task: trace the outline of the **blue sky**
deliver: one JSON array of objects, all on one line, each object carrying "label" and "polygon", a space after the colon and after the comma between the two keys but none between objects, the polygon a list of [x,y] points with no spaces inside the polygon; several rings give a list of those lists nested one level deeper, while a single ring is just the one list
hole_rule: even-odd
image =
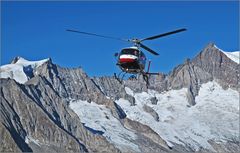
[{"label": "blue sky", "polygon": [[173,68],[177,65],[183,63],[186,58],[192,58],[204,47],[210,42],[216,43],[219,48],[228,51],[234,51],[239,50],[239,13],[238,2],[210,2],[206,1],[198,2],[164,2],[162,1],[154,2],[85,2],[77,1],[79,2],[1,2],[1,65],[9,63],[15,56],[21,56],[29,60],[38,60],[51,57],[53,62],[64,67],[82,67],[91,76],[111,75],[120,70],[115,66],[116,61],[113,54],[123,48],[132,45],[124,42],[66,32],[65,29],[72,29],[123,38],[131,38],[135,37],[140,38],[148,37],[180,28],[187,28],[188,31],[150,41],[143,43],[157,52],[161,55],[156,57],[146,52],[147,57],[152,60],[152,64],[151,71],[168,73]]}]

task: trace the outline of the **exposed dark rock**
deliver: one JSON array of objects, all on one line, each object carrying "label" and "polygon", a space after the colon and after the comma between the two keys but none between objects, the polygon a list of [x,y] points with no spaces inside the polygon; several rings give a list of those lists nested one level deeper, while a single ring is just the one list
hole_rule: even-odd
[{"label": "exposed dark rock", "polygon": [[156,97],[152,97],[150,100],[153,105],[157,105],[158,99]]},{"label": "exposed dark rock", "polygon": [[124,99],[128,100],[130,102],[131,106],[134,106],[135,104],[135,98],[132,96],[128,94],[125,94]]},{"label": "exposed dark rock", "polygon": [[187,93],[187,98],[190,105],[192,106],[196,104],[195,100],[195,96],[192,90],[192,88],[191,84],[189,88],[188,86]]},{"label": "exposed dark rock", "polygon": [[120,119],[123,119],[127,116],[120,106],[116,103],[114,101],[114,104],[117,109],[118,110],[116,110]]},{"label": "exposed dark rock", "polygon": [[123,120],[124,126],[137,132],[138,134],[138,138],[137,143],[138,143],[142,144],[138,146],[140,146],[142,151],[145,152],[171,152],[166,142],[155,132],[149,127],[148,126],[135,121],[131,120],[127,118],[126,118]]},{"label": "exposed dark rock", "polygon": [[9,63],[14,64],[22,57],[18,56],[16,57]]},{"label": "exposed dark rock", "polygon": [[153,109],[150,107],[146,105],[143,106],[144,111],[145,111],[153,116],[154,119],[158,122],[159,121],[159,117],[157,112]]},{"label": "exposed dark rock", "polygon": [[0,146],[0,152],[20,152],[22,151],[17,144],[14,139],[14,137],[12,137],[12,135],[8,129],[7,131],[7,129],[2,123],[1,121],[0,124],[0,131],[1,135],[0,144],[1,148]]}]

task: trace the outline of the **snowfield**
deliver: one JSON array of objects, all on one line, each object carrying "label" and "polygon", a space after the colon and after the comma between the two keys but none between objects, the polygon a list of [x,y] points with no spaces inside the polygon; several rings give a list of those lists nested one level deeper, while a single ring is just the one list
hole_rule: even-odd
[{"label": "snowfield", "polygon": [[[128,88],[126,88],[126,92],[134,96],[136,100],[136,106],[130,106],[129,102],[123,99],[116,101],[123,109],[126,113],[128,118],[138,121],[149,126],[163,138],[171,147],[173,142],[179,144],[186,145],[197,151],[202,147],[214,151],[214,150],[208,142],[208,140],[214,140],[220,142],[225,142],[228,140],[239,140],[239,93],[231,89],[225,90],[214,81],[202,85],[199,94],[196,98],[196,105],[191,107],[188,106],[187,98],[187,89],[173,90],[163,93],[159,93],[149,90],[148,93],[144,92],[135,94]],[[148,113],[144,111],[143,106],[144,104],[154,109],[159,114],[159,123]],[[150,103],[150,98],[155,96],[158,100],[157,106]]]},{"label": "snowfield", "polygon": [[137,145],[133,143],[136,138],[136,136],[133,132],[128,130],[124,127],[122,125],[119,120],[114,117],[108,108],[107,108],[103,105],[99,105],[93,102],[89,103],[86,101],[77,100],[79,101],[74,101],[70,102],[70,108],[78,115],[85,127],[94,133],[103,135],[108,141],[112,143],[118,148],[122,150],[124,150],[124,148],[127,148],[126,152],[127,151],[131,150],[135,151],[140,152],[140,151]]},{"label": "snowfield", "polygon": [[222,52],[229,58],[233,61],[237,63],[238,65],[240,62],[240,51],[228,52],[224,51],[216,46],[216,45],[213,46]]},{"label": "snowfield", "polygon": [[[117,100],[116,102],[124,111],[129,119],[137,121],[150,127],[157,133],[167,142],[169,146],[174,147],[174,143],[183,145],[191,148],[197,151],[201,148],[209,149],[209,150],[214,151],[213,147],[209,144],[208,140],[215,140],[215,142],[224,142],[239,139],[239,93],[236,91],[231,89],[225,90],[214,81],[202,85],[199,94],[196,98],[196,105],[190,107],[187,101],[187,89],[185,88],[178,90],[171,90],[166,92],[160,93],[149,89],[148,92],[134,93],[130,88],[126,87],[125,89],[128,94],[134,96],[136,100],[136,106],[130,106],[130,102],[124,99]],[[139,152],[139,148],[134,143],[136,136],[133,132],[128,130],[122,125],[118,119],[114,118],[110,111],[105,106],[78,100],[70,102],[70,107],[80,118],[85,127],[96,133],[101,134],[107,138],[107,140],[111,142],[121,149],[126,148]],[[143,109],[144,104],[155,110],[159,117],[159,121],[156,121],[152,115]],[[150,100],[151,97],[155,97],[159,100],[156,105],[152,104]]]},{"label": "snowfield", "polygon": [[46,59],[38,61],[29,61],[21,57],[20,56],[16,63],[12,64],[10,64],[4,65],[0,67],[0,78],[9,78],[13,79],[19,83],[23,84],[24,83],[29,80],[29,79],[33,74],[33,70],[40,66],[41,65],[49,60],[50,59]]},{"label": "snowfield", "polygon": [[239,64],[240,62],[239,56],[240,58],[239,54],[240,56],[240,51],[237,51],[233,52],[223,52],[226,56],[235,62]]}]

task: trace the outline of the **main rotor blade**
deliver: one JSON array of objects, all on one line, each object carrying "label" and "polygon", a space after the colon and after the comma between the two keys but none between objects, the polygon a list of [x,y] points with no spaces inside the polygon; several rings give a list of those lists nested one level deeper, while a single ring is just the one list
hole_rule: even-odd
[{"label": "main rotor blade", "polygon": [[129,40],[115,37],[101,35],[92,33],[84,32],[76,30],[67,29],[66,31],[78,33],[83,34],[94,36],[105,38],[117,40],[128,42],[129,42]]},{"label": "main rotor blade", "polygon": [[155,39],[169,35],[184,31],[188,30],[184,28],[181,28],[183,29],[179,29],[174,31],[169,32],[154,36],[142,39],[141,42],[147,40],[151,40]]},{"label": "main rotor blade", "polygon": [[140,47],[141,47],[146,50],[155,55],[160,55],[154,51],[146,46],[140,43],[139,42]]}]

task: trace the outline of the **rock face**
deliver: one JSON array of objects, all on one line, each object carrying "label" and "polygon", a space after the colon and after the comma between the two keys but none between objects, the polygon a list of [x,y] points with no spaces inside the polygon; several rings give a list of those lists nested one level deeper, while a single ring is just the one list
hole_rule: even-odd
[{"label": "rock face", "polygon": [[164,88],[166,90],[173,89],[180,89],[184,87],[188,87],[188,99],[190,105],[195,105],[195,98],[198,94],[199,88],[202,84],[212,80],[217,80],[225,89],[230,87],[236,90],[240,88],[239,80],[240,68],[239,64],[235,62],[230,59],[219,49],[212,43],[209,43],[196,57],[191,60],[187,59],[183,64],[179,65],[175,68],[173,70],[169,75],[165,77],[161,77],[160,81],[157,81],[152,88],[156,90],[161,92]]},{"label": "rock face", "polygon": [[[100,150],[112,150],[113,152],[117,152],[112,145],[107,142],[104,137],[92,135],[91,133],[84,128],[79,119],[67,106],[67,102],[60,98],[58,94],[49,86],[47,81],[44,78],[40,77],[36,78],[39,82],[35,85],[21,85],[12,80],[7,80],[5,79],[1,80],[1,86],[2,102],[1,100],[2,109],[1,114],[4,126],[9,130],[13,138],[21,151],[25,152],[34,151],[35,146],[45,146],[40,148],[44,152],[48,151],[55,152],[63,151],[70,152],[84,152]],[[16,103],[15,99],[19,99]],[[99,143],[95,141],[99,139]]]},{"label": "rock face", "polygon": [[[199,67],[206,72],[208,72],[212,77],[213,78],[219,80],[219,84],[220,82],[222,86],[226,88],[230,87],[232,88],[239,89],[240,86],[239,81],[239,77],[240,65],[227,57],[221,50],[217,48],[214,44],[210,43],[203,51],[192,60],[192,62],[195,66]],[[201,79],[204,80],[206,80],[206,78]]]},{"label": "rock face", "polygon": [[144,111],[148,112],[147,113],[151,114],[156,121],[159,121],[159,117],[157,113],[156,114],[155,110],[150,107],[146,105],[143,106]]},{"label": "rock face", "polygon": [[[130,107],[137,108],[139,100],[137,93],[148,92],[146,85],[141,77],[137,80],[125,80],[124,84],[120,84],[114,77],[90,77],[80,68],[64,68],[52,63],[51,59],[41,61],[36,63],[27,61],[22,58],[18,57],[12,61],[10,65],[0,68],[1,75],[0,82],[1,109],[0,128],[1,137],[0,144],[0,152],[190,152],[197,151],[187,145],[171,142],[171,144],[165,139],[149,125],[141,123],[141,120],[132,120],[127,111],[122,108],[117,101],[123,99],[130,103]],[[150,84],[149,89],[157,93],[163,93],[168,91],[186,88],[186,98],[190,106],[196,105],[196,98],[203,83],[215,80],[225,89],[230,88],[234,90],[238,90],[240,86],[239,81],[239,65],[230,59],[213,44],[209,44],[192,60],[188,59],[182,64],[173,69],[168,75],[160,73],[159,75],[150,77]],[[142,107],[145,113],[158,122],[163,115],[158,112],[154,109],[154,105],[158,106],[161,100],[153,94],[152,98],[146,99],[152,106],[144,104]],[[237,152],[240,150],[230,148],[224,149],[227,144],[220,144],[213,141],[211,142],[213,149],[227,152]],[[74,101],[80,101],[85,110],[91,107],[86,114],[80,111],[71,109],[69,105]],[[15,70],[9,71],[17,63],[21,63],[21,75],[25,75],[23,79],[11,74],[17,74]],[[234,142],[229,142],[230,146],[235,146],[239,143],[239,139]],[[127,132],[116,132],[118,129],[118,125]],[[92,117],[88,114],[99,115],[98,118]],[[208,149],[201,149],[202,152],[213,151]],[[167,109],[174,112],[172,108]],[[89,117],[89,121],[84,118]],[[97,112],[90,112],[92,110]],[[96,118],[96,120],[90,120]]]}]

